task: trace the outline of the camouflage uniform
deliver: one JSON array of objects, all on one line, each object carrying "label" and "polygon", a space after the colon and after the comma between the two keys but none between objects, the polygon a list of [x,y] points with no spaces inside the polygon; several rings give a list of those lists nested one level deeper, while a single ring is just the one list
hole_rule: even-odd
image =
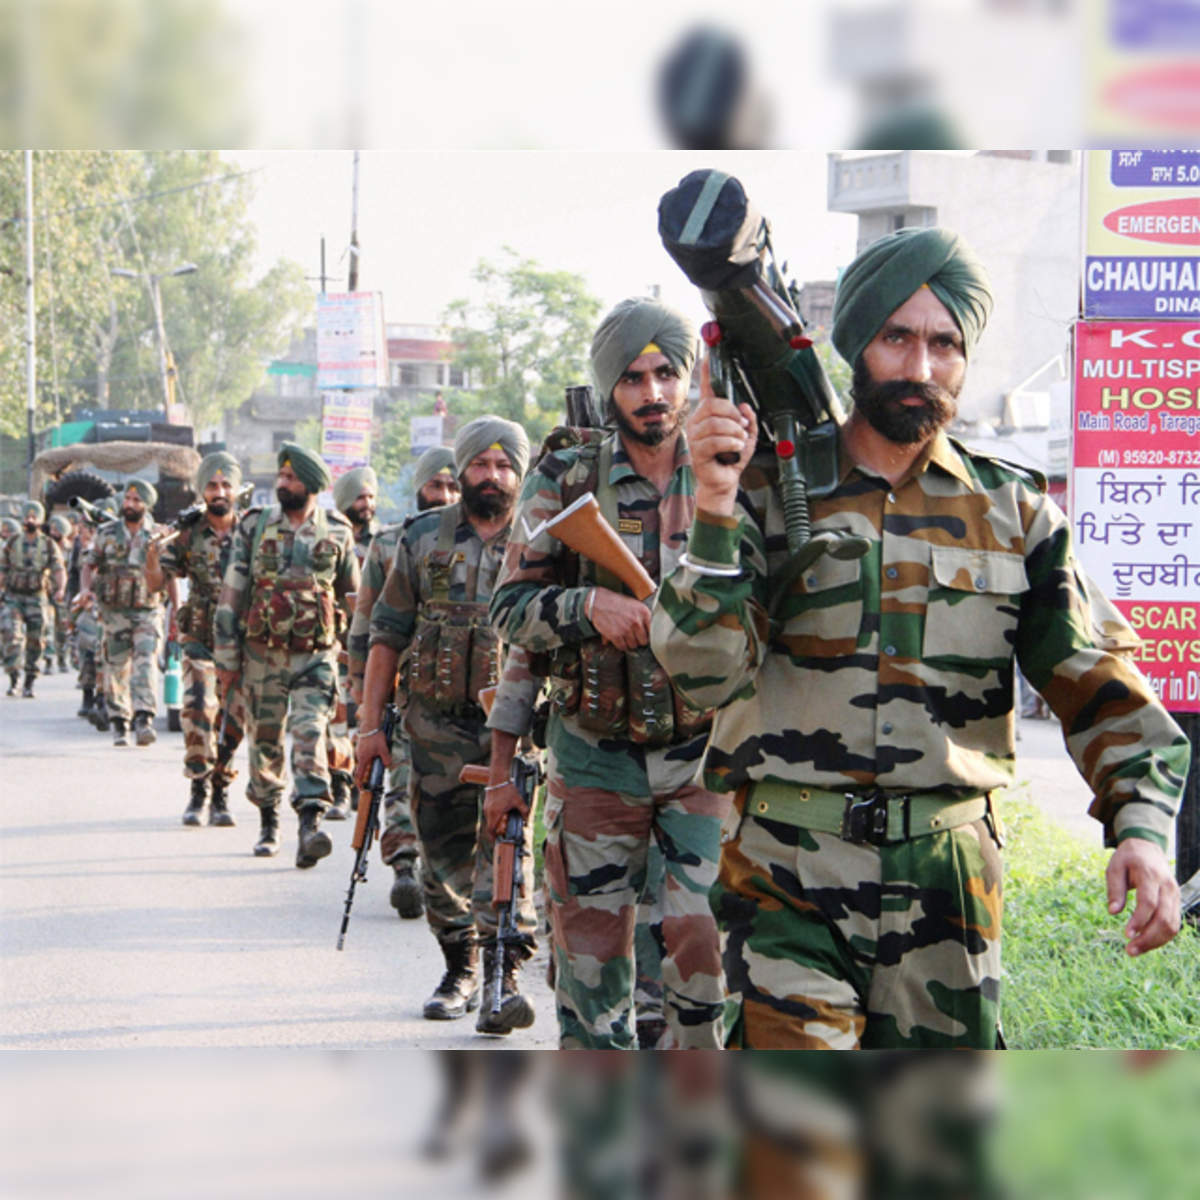
[{"label": "camouflage uniform", "polygon": [[[348,684],[361,690],[369,648],[371,612],[383,588],[402,534],[408,522],[381,527],[373,537],[362,564],[360,583],[347,641],[348,667]],[[402,722],[398,722],[390,746],[392,766],[388,771],[383,806],[383,829],[380,841],[380,853],[383,862],[390,865],[415,865],[419,853],[416,832],[411,818],[408,795],[410,768],[410,749]],[[406,695],[404,687],[400,687],[394,700],[403,712]],[[407,660],[400,662],[400,682],[404,682]]]},{"label": "camouflage uniform", "polygon": [[148,512],[131,536],[123,519],[106,522],[98,528],[86,559],[95,572],[91,588],[99,603],[105,673],[105,698],[110,717],[129,721],[135,712],[147,713],[151,718],[156,714],[159,679],[157,656],[163,629],[163,593],[149,593],[144,576],[145,559],[154,524]]},{"label": "camouflage uniform", "polygon": [[[508,537],[502,532],[484,544],[458,503],[416,515],[405,524],[382,592],[370,615],[370,645],[383,644],[408,657],[407,704],[404,725],[412,749],[408,797],[420,847],[426,914],[432,930],[442,945],[496,938],[497,918],[491,900],[493,837],[482,825],[481,788],[459,782],[460,769],[467,764],[486,764],[490,756],[490,735],[476,697],[480,688],[496,681],[495,642],[486,623],[486,610]],[[530,895],[525,896],[519,926],[532,942],[536,921]],[[526,834],[526,878],[532,878],[531,827]]]},{"label": "camouflage uniform", "polygon": [[[0,555],[0,573],[4,575],[5,601],[14,629],[23,631],[24,665],[27,686],[38,675],[48,611],[52,614],[53,610],[47,602],[48,574],[55,588],[65,583],[65,570],[61,551],[55,540],[39,530],[30,537],[23,532],[10,538]],[[11,674],[16,671],[19,660],[11,649],[4,664]],[[10,645],[15,646],[15,635]]]},{"label": "camouflage uniform", "polygon": [[[813,529],[848,530],[870,541],[863,560],[816,559],[769,608],[769,581],[788,558],[780,500],[771,465],[757,458],[743,474],[737,519],[697,513],[685,563],[664,583],[652,621],[652,644],[675,682],[695,703],[719,707],[703,771],[709,787],[736,795],[713,899],[726,940],[725,967],[730,989],[742,999],[741,1044],[765,1048],[993,1046],[1000,1012],[1001,841],[989,794],[1014,782],[1013,657],[1062,721],[1069,751],[1097,797],[1091,807],[1110,844],[1134,834],[1164,845],[1188,761],[1188,746],[1134,664],[1110,653],[1096,632],[1086,584],[1074,561],[1067,521],[1029,472],[970,452],[940,433],[895,486],[854,465],[843,448],[837,489],[812,504]],[[879,790],[887,798],[869,809],[849,807]],[[905,837],[903,796],[914,796]],[[886,830],[861,823],[886,814]]]},{"label": "camouflage uniform", "polygon": [[[203,780],[213,776],[227,783],[236,773],[230,764],[244,736],[245,706],[240,686],[231,686],[222,715],[213,650],[216,612],[233,541],[232,530],[218,533],[203,516],[162,549],[159,563],[165,576],[188,580],[188,597],[175,616],[182,650],[181,670],[183,698],[180,713],[185,745],[184,777]],[[225,720],[224,736],[218,741],[222,732],[218,723]]]},{"label": "camouflage uniform", "polygon": [[215,621],[214,659],[218,669],[241,672],[249,741],[248,799],[259,809],[277,810],[284,790],[284,726],[292,736],[293,809],[323,812],[330,801],[330,783],[325,746],[326,728],[336,705],[336,667],[340,601],[358,586],[358,570],[349,523],[341,514],[318,507],[295,530],[278,505],[265,509],[251,508],[237,521]]},{"label": "camouflage uniform", "polygon": [[[547,736],[549,753],[545,860],[554,940],[560,1037],[563,1047],[629,1047],[633,1045],[634,939],[637,905],[645,887],[650,843],[656,841],[664,855],[662,946],[663,1009],[677,1047],[718,1047],[722,1041],[722,982],[717,933],[706,895],[716,876],[721,819],[728,803],[694,781],[708,735],[709,715],[680,704],[647,649],[629,656],[603,645],[583,610],[592,583],[612,584],[584,559],[576,572],[566,547],[546,533],[530,544],[519,533],[510,540],[501,584],[492,603],[492,619],[501,635],[535,653],[548,652],[553,698]],[[523,531],[556,514],[597,478],[600,508],[653,578],[673,568],[686,538],[694,506],[690,459],[682,434],[677,443],[673,476],[664,495],[633,470],[616,433],[595,447],[565,449],[546,456],[527,479],[513,528]],[[636,684],[639,680],[653,699],[628,701],[629,721],[621,712]],[[656,719],[665,739],[653,738]],[[646,704],[656,711],[642,724]]]}]

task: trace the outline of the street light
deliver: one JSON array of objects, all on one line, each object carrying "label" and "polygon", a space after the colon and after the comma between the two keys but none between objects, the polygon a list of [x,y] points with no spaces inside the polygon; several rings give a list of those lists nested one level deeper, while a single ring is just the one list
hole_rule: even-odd
[{"label": "street light", "polygon": [[173,362],[169,367],[163,318],[161,295],[159,283],[162,278],[189,274],[198,271],[196,263],[187,262],[168,271],[157,273],[139,272],[126,268],[116,267],[110,268],[110,273],[115,276],[131,278],[145,278],[150,292],[156,328],[160,371],[164,400],[164,417],[170,422],[170,411],[173,400]]}]

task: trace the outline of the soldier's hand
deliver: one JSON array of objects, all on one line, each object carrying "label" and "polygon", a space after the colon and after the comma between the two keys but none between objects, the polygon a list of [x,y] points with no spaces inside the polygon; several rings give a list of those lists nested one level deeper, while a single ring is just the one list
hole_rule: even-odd
[{"label": "soldier's hand", "polygon": [[355,781],[361,789],[367,787],[372,765],[376,758],[382,759],[384,766],[390,768],[392,764],[389,745],[381,729],[375,729],[366,735],[359,734],[355,746],[356,761],[355,770]]},{"label": "soldier's hand", "polygon": [[594,591],[594,599],[587,604],[587,616],[604,641],[624,651],[629,651],[648,644],[651,611],[640,601],[602,587],[596,587]]},{"label": "soldier's hand", "polygon": [[495,837],[505,833],[508,812],[515,809],[528,821],[529,809],[520,792],[509,780],[489,787],[484,792],[484,816],[485,826]]},{"label": "soldier's hand", "polygon": [[[736,406],[729,400],[712,393],[708,357],[701,365],[700,402],[687,421],[686,436],[696,483],[696,502],[698,507],[718,515],[732,516],[741,472],[755,451],[758,429],[754,412],[748,404]],[[728,464],[718,461],[717,455],[737,454],[737,460]]]},{"label": "soldier's hand", "polygon": [[1179,888],[1172,874],[1166,855],[1154,842],[1140,838],[1129,838],[1119,843],[1106,868],[1106,882],[1110,913],[1117,914],[1125,908],[1128,890],[1136,891],[1136,905],[1123,930],[1127,940],[1126,952],[1135,956],[1165,944],[1178,933],[1181,921]]}]

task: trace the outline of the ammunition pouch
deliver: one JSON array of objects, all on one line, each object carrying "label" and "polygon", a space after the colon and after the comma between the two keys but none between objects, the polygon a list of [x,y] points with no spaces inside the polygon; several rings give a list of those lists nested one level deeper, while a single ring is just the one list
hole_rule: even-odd
[{"label": "ammunition pouch", "polygon": [[465,602],[430,601],[421,606],[408,652],[408,694],[420,699],[435,711],[461,715],[481,711],[477,695],[481,689],[495,685],[499,677],[499,640],[487,621],[487,604]]},{"label": "ammunition pouch", "polygon": [[624,737],[633,743],[655,749],[688,740],[709,727],[713,712],[696,709],[686,702],[670,684],[669,677],[647,646],[626,653],[595,637],[580,644],[578,648],[562,648],[548,657],[553,708],[562,715],[573,716],[581,729],[609,737]]},{"label": "ammunition pouch", "polygon": [[14,568],[6,571],[6,590],[14,594],[23,595],[30,595],[39,593],[42,589],[43,571],[39,569],[29,568]]},{"label": "ammunition pouch", "polygon": [[315,585],[311,578],[291,579],[274,577],[255,580],[245,624],[245,636],[248,641],[259,642],[270,648],[305,653],[329,649],[335,644],[337,626],[334,597],[330,590]]},{"label": "ammunition pouch", "polygon": [[141,568],[124,566],[111,568],[104,573],[97,586],[96,593],[101,603],[111,608],[124,609],[142,609],[151,607],[151,594],[147,586]]},{"label": "ammunition pouch", "polygon": [[176,615],[176,623],[180,637],[199,643],[211,648],[214,644],[216,605],[206,596],[196,595],[194,590],[188,600],[179,609]]}]

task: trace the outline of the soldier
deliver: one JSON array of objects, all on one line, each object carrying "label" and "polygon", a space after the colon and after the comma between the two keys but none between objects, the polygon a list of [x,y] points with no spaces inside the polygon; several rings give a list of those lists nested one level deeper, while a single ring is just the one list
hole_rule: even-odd
[{"label": "soldier", "polygon": [[99,602],[107,711],[112,724],[114,745],[127,746],[131,719],[137,746],[148,746],[156,740],[153,721],[157,711],[158,676],[157,655],[163,631],[163,595],[148,588],[143,570],[155,528],[150,512],[157,500],[157,490],[145,480],[133,479],[126,485],[120,507],[120,519],[105,522],[97,531],[87,557],[81,579],[85,602],[93,597]]},{"label": "soldier", "polygon": [[[389,901],[402,919],[415,919],[424,913],[422,890],[418,879],[419,857],[416,832],[412,822],[407,794],[410,771],[410,751],[401,722],[394,730],[383,810],[383,832],[379,842],[382,861],[393,868],[394,876]],[[369,647],[370,617],[375,601],[381,593],[401,535],[407,523],[400,523],[380,529],[373,538],[364,561],[350,632],[347,640],[349,685],[355,704],[361,704],[363,677]],[[439,446],[425,451],[415,465],[413,480],[418,513],[459,500],[460,493],[452,448]],[[403,709],[404,695],[402,686],[397,692],[396,703]]]},{"label": "soldier", "polygon": [[[7,590],[0,583],[0,651],[4,670],[9,674],[10,684],[7,695],[11,697],[18,695],[21,667],[24,660],[24,636],[23,625],[18,624],[15,609],[6,604]],[[14,517],[6,516],[0,519],[0,562],[10,539],[20,536],[21,528],[20,522]]]},{"label": "soldier", "polygon": [[562,1047],[631,1048],[634,1044],[634,931],[653,841],[664,853],[662,988],[664,1018],[674,1047],[721,1047],[723,994],[717,932],[706,894],[717,873],[720,822],[727,803],[693,781],[708,734],[710,715],[681,701],[647,648],[650,608],[624,592],[614,576],[543,532],[530,542],[529,533],[588,491],[595,493],[601,511],[654,581],[675,567],[693,512],[691,461],[681,429],[697,338],[684,316],[652,300],[622,300],[604,319],[593,338],[591,362],[595,388],[618,428],[601,441],[548,454],[527,480],[491,613],[499,635],[537,654],[548,654],[552,704],[547,736],[549,754],[545,856],[556,971],[556,999]]},{"label": "soldier", "polygon": [[[1132,955],[1169,941],[1179,926],[1179,894],[1163,851],[1188,767],[1189,745],[1134,664],[1107,651],[1096,634],[1086,581],[1075,564],[1068,522],[1033,472],[967,450],[946,435],[973,348],[991,309],[991,293],[982,267],[957,234],[931,227],[905,230],[870,245],[842,274],[835,301],[832,342],[853,369],[853,411],[840,430],[840,482],[811,506],[813,530],[848,531],[870,542],[863,559],[818,557],[769,605],[768,588],[788,555],[773,453],[752,461],[757,431],[753,413],[707,393],[689,424],[698,493],[686,558],[659,592],[651,642],[678,687],[696,703],[720,707],[703,767],[709,786],[736,797],[713,901],[726,937],[725,970],[743,1009],[735,1043],[764,1048],[995,1047],[999,1032],[1001,884],[1000,832],[991,794],[1014,781],[1013,658],[1063,723],[1069,751],[1096,796],[1091,808],[1114,851],[1107,870],[1109,912],[1120,912],[1133,886],[1138,904],[1124,931]],[[730,450],[740,456],[731,466],[716,460]]]},{"label": "soldier", "polygon": [[289,441],[279,448],[275,506],[249,509],[237,522],[216,616],[214,655],[222,698],[240,677],[245,699],[249,748],[248,798],[260,811],[260,837],[252,852],[261,858],[278,853],[278,810],[284,788],[284,724],[292,736],[293,805],[299,821],[296,867],[309,868],[332,851],[332,842],[319,825],[332,797],[325,746],[326,728],[336,705],[337,639],[348,623],[345,597],[357,589],[358,569],[348,520],[317,505],[317,496],[332,480],[322,458]]},{"label": "soldier", "polygon": [[[331,776],[332,802],[325,815],[326,820],[341,820],[346,818],[353,786],[353,749],[350,737],[348,663],[348,653],[344,639],[338,657],[338,698],[335,716],[329,727],[327,754]],[[374,518],[378,486],[376,474],[370,466],[365,466],[342,473],[333,486],[334,506],[349,520],[354,532],[354,549],[361,572],[376,528]]]},{"label": "soldier", "polygon": [[[70,647],[70,623],[69,600],[71,593],[68,586],[59,599],[52,599],[53,639],[48,636],[44,639],[43,654],[45,661],[45,673],[51,673],[56,657],[59,673],[66,673],[69,669],[67,660]],[[64,515],[56,514],[49,518],[46,531],[57,544],[64,560],[64,569],[72,557],[74,534],[72,523]]]},{"label": "soldier", "polygon": [[[519,922],[527,944],[507,947],[502,964],[495,948],[497,921],[491,902],[492,838],[481,822],[481,788],[458,781],[463,764],[487,763],[491,743],[477,692],[498,678],[498,642],[487,622],[487,605],[504,552],[520,480],[530,456],[527,437],[520,425],[495,417],[481,417],[467,424],[456,436],[454,454],[463,500],[416,516],[403,531],[382,593],[372,612],[370,636],[357,755],[359,781],[364,780],[375,757],[390,765],[390,752],[379,729],[382,705],[392,693],[400,658],[407,651],[407,706],[404,722],[412,753],[409,798],[420,846],[426,916],[445,957],[446,973],[423,1009],[426,1019],[456,1019],[479,1005],[477,941],[488,942],[487,966],[504,976],[506,1001],[515,994],[516,970],[532,951],[536,921],[530,896],[526,897]],[[507,1004],[497,1020],[485,1006],[476,1028],[500,1035],[532,1019],[532,1010],[519,1003]]]},{"label": "soldier", "polygon": [[[0,559],[0,582],[15,630],[23,630],[25,679],[21,695],[26,698],[34,697],[34,682],[38,675],[46,618],[47,582],[50,595],[56,603],[63,598],[67,576],[58,543],[40,529],[45,517],[42,503],[30,500],[22,508],[23,530],[8,539]],[[5,664],[9,671],[10,684],[8,695],[15,695],[18,681],[17,659],[11,652]]]},{"label": "soldier", "polygon": [[205,505],[204,513],[161,549],[152,544],[144,567],[148,587],[157,592],[167,580],[187,579],[189,585],[186,603],[175,611],[173,639],[182,645],[181,671],[184,701],[180,711],[185,753],[183,773],[190,782],[190,797],[182,817],[183,825],[198,827],[207,801],[209,805],[208,825],[224,827],[236,825],[227,805],[228,786],[236,774],[231,761],[243,738],[244,706],[241,690],[235,683],[220,701],[213,650],[215,618],[224,574],[229,562],[235,518],[235,502],[242,475],[238,461],[223,451],[206,456],[197,468],[196,489]]}]

